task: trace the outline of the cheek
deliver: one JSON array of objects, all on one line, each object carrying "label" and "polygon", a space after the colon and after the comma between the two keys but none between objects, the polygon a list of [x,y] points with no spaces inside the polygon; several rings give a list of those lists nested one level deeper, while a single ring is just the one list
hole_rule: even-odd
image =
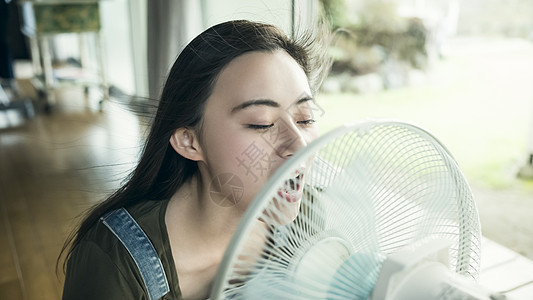
[{"label": "cheek", "polygon": [[219,166],[228,170],[219,170],[222,171],[228,171],[235,172],[236,167],[238,162],[237,158],[243,155],[248,147],[251,141],[237,138],[235,135],[220,135],[215,139],[216,143],[212,144],[215,145],[208,150],[211,152],[209,164],[213,166]]},{"label": "cheek", "polygon": [[236,176],[240,178],[243,185],[243,194],[239,206],[244,210],[246,209],[264,186],[275,169],[278,163],[273,161],[271,148],[267,147],[264,141],[260,139],[249,140],[234,149],[236,151],[230,162],[231,163],[232,171]]},{"label": "cheek", "polygon": [[239,147],[236,147],[232,160],[237,167],[239,172],[249,180],[255,183],[264,181],[264,179],[269,177],[272,167],[277,163],[273,154],[274,150],[267,142],[259,137],[255,136],[251,138],[246,139],[239,143]]},{"label": "cheek", "polygon": [[306,142],[308,144],[312,142],[318,138],[319,136],[318,127],[316,126],[313,127],[308,129],[309,130],[304,131],[303,135]]},{"label": "cheek", "polygon": [[252,132],[242,132],[242,130],[226,130],[226,131],[213,134],[208,137],[209,141],[206,145],[206,162],[211,173],[214,176],[220,173],[231,173],[237,176],[244,182],[253,182],[260,181],[262,177],[267,176],[265,172],[267,157],[270,157],[270,150],[262,139]]}]

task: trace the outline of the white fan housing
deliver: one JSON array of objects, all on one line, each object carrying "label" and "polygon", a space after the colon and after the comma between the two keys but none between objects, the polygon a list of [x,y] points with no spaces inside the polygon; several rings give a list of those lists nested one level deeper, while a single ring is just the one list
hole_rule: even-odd
[{"label": "white fan housing", "polygon": [[[441,287],[445,281],[456,290],[459,285],[470,286],[478,276],[480,257],[480,226],[477,211],[471,191],[457,164],[445,147],[430,134],[414,125],[392,121],[368,121],[341,127],[321,137],[300,151],[278,170],[248,208],[228,248],[218,271],[210,299],[415,299],[412,293],[421,277]],[[291,196],[302,192],[301,200],[295,201]],[[432,288],[427,291],[440,300],[438,293]]]}]

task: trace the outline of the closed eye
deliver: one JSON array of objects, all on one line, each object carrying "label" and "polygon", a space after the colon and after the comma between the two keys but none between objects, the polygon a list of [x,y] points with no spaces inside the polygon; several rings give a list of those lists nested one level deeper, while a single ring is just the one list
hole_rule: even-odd
[{"label": "closed eye", "polygon": [[248,124],[247,127],[251,129],[258,130],[265,130],[270,128],[274,126],[274,124],[263,125],[257,124]]},{"label": "closed eye", "polygon": [[307,119],[309,120],[297,121],[298,125],[299,124],[308,126],[314,124],[316,121],[313,119]]}]

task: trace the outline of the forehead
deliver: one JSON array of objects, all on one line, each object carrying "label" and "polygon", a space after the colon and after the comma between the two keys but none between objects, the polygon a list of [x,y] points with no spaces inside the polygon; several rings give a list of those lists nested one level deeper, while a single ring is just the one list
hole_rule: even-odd
[{"label": "forehead", "polygon": [[277,50],[272,52],[263,52],[255,51],[244,54],[236,58],[232,61],[223,69],[219,75],[208,103],[213,101],[216,106],[227,106],[236,105],[243,101],[247,101],[251,99],[271,99],[278,102],[283,106],[285,104],[289,105],[304,93],[310,94],[310,90],[307,77],[305,73],[298,63],[286,52],[282,50]]}]

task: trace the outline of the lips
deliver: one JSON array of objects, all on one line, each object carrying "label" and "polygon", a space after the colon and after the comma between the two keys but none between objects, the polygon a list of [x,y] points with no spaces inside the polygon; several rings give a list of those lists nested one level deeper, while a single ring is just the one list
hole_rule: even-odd
[{"label": "lips", "polygon": [[283,199],[290,203],[294,203],[300,201],[303,191],[303,182],[304,176],[303,169],[298,169],[295,173],[295,177],[289,179],[285,181],[283,186],[278,190],[278,196]]}]

